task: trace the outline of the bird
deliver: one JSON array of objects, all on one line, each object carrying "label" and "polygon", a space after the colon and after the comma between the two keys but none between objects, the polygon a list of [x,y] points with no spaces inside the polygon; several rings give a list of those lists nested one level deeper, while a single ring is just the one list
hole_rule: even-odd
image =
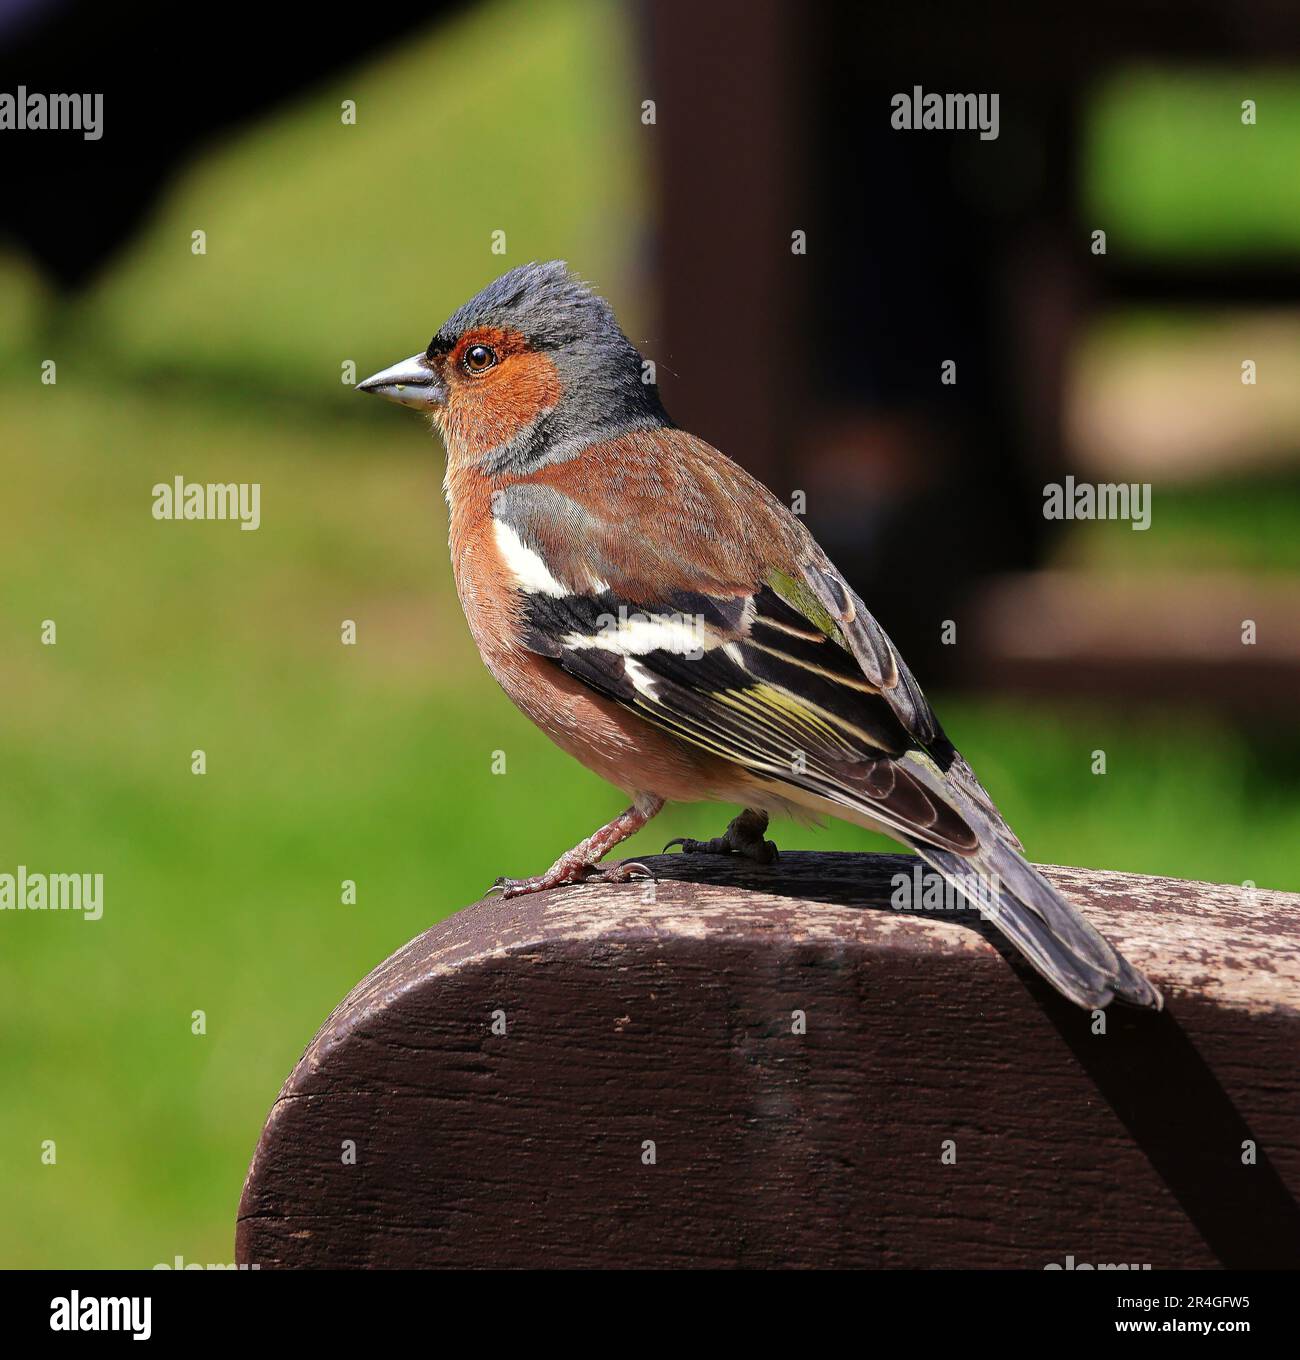
[{"label": "bird", "polygon": [[1080,1007],[1100,1009],[1114,1000],[1159,1010],[1162,996],[1025,857],[1022,845],[942,725],[889,637],[798,516],[734,461],[672,422],[662,403],[653,368],[623,332],[608,301],[559,260],[519,265],[494,280],[445,320],[424,350],[360,382],[358,390],[422,411],[445,444],[450,553],[458,596],[484,663],[516,706],[566,752],[627,795],[630,805],[535,876],[496,880],[503,898],[594,880],[625,882],[649,873],[642,863],[600,861],[671,802],[713,801],[743,808],[718,838],[669,842],[689,854],[730,854],[769,864],[779,853],[765,835],[772,814],[815,822],[829,816],[882,832],[903,844],[984,915],[1041,976]]}]

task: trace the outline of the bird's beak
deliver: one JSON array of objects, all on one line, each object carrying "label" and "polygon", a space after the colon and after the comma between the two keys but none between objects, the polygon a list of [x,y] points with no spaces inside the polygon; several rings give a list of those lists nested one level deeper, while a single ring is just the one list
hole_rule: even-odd
[{"label": "bird's beak", "polygon": [[424,354],[417,354],[369,377],[357,386],[357,390],[374,394],[408,407],[429,410],[446,401],[447,391]]}]

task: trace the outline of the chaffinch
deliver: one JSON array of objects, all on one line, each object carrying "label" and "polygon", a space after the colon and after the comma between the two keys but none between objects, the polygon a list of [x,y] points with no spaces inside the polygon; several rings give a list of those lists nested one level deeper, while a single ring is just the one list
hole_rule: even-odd
[{"label": "chaffinch", "polygon": [[535,877],[497,881],[507,897],[594,878],[627,879],[644,866],[597,863],[672,800],[715,800],[745,808],[719,839],[676,842],[689,852],[735,853],[768,862],[777,852],[764,838],[769,814],[833,816],[886,833],[909,847],[986,915],[1042,975],[1077,1004],[1099,1008],[1114,998],[1158,1009],[1162,997],[1033,867],[982,785],[950,741],[892,642],[798,519],[746,472],[708,444],[671,424],[641,358],[602,299],[553,261],[516,268],[494,281],[448,319],[424,351],[362,382],[359,389],[428,412],[446,444],[451,557],[458,594],[483,660],[514,703],[563,749],[630,796],[631,805]]}]

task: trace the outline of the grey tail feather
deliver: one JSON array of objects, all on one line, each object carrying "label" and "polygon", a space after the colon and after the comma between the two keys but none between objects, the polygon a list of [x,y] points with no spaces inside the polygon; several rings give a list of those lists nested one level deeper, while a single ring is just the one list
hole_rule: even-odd
[{"label": "grey tail feather", "polygon": [[1115,997],[1133,1005],[1160,1010],[1164,1004],[1160,993],[1142,973],[1128,962],[1039,872],[999,836],[984,834],[979,852],[968,857],[909,839],[917,854],[973,903],[1042,976],[1073,1002],[1088,1009],[1105,1007]]}]

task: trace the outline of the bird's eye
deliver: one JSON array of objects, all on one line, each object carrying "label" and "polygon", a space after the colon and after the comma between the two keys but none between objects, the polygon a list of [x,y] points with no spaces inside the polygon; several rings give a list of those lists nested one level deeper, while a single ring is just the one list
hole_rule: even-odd
[{"label": "bird's eye", "polygon": [[467,372],[474,374],[482,373],[497,363],[497,356],[491,348],[482,344],[474,344],[467,348],[463,356],[462,363]]}]

